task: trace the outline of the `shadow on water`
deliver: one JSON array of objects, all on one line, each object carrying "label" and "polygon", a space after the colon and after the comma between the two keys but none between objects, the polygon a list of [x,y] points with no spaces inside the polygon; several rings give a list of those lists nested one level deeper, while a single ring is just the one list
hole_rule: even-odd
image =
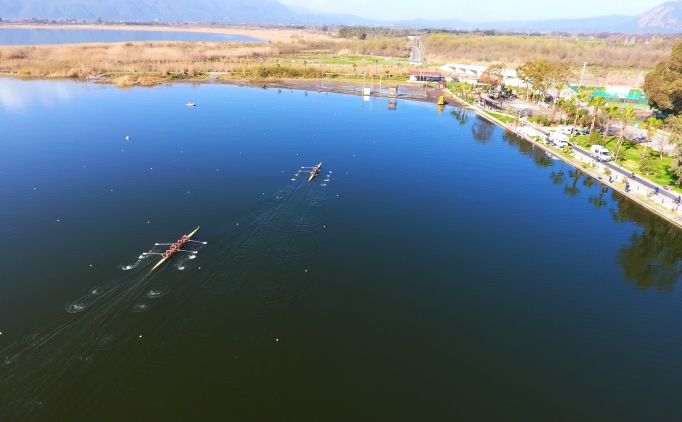
[{"label": "shadow on water", "polygon": [[[154,259],[137,261],[121,278],[91,289],[88,294],[68,305],[64,315],[32,330],[22,340],[0,352],[0,420],[66,417],[77,414],[86,404],[69,395],[69,386],[77,384],[97,392],[93,397],[104,407],[108,397],[118,397],[125,380],[125,373],[136,372],[152,373],[146,394],[125,396],[128,401],[144,400],[161,389],[155,380],[172,368],[183,368],[187,357],[204,350],[220,356],[226,364],[243,370],[238,359],[262,341],[277,311],[303,295],[310,281],[303,266],[318,247],[314,233],[324,219],[317,209],[327,198],[314,183],[299,179],[280,189],[259,208],[234,229],[226,229],[222,239],[206,247],[196,265],[175,262],[175,268],[188,270],[171,272],[172,265],[150,274]],[[141,332],[152,339],[149,343],[139,342]]]},{"label": "shadow on water", "polygon": [[[682,231],[678,227],[654,214],[615,191],[611,191],[610,202],[605,198],[610,188],[585,173],[562,162],[559,169],[550,171],[549,177],[554,185],[563,185],[563,190],[566,195],[577,198],[581,196],[581,184],[589,193],[596,185],[599,189],[599,193],[588,196],[587,201],[599,210],[608,208],[613,220],[618,223],[633,223],[638,227],[630,238],[630,243],[618,251],[616,261],[623,270],[626,280],[642,290],[654,289],[664,293],[672,293],[675,284],[682,275]],[[553,166],[553,161],[546,165],[542,158],[545,154],[529,142],[509,131],[504,131],[503,140],[518,149],[521,155],[529,157],[541,168]]]},{"label": "shadow on water", "polygon": [[460,125],[466,125],[468,122],[473,112],[469,109],[457,107],[451,111],[451,115],[457,120]]},{"label": "shadow on water", "polygon": [[496,125],[485,119],[481,117],[476,116],[472,125],[471,128],[472,135],[475,141],[479,142],[484,144],[492,141],[495,130]]},{"label": "shadow on water", "polygon": [[617,193],[613,193],[613,199],[618,205],[610,211],[614,221],[623,223],[630,222],[640,227],[642,231],[635,231],[630,238],[630,245],[619,250],[617,261],[623,269],[626,279],[636,285],[639,289],[646,290],[653,288],[661,292],[672,293],[675,284],[682,275],[682,231],[672,224],[656,216],[640,206]]}]

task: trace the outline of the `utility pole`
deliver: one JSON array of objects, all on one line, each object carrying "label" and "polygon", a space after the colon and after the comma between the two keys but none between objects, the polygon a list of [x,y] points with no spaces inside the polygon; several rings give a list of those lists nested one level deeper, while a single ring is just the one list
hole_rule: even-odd
[{"label": "utility pole", "polygon": [[584,62],[583,64],[583,68],[579,85],[580,86],[582,87],[583,79],[586,67],[587,62]]},{"label": "utility pole", "polygon": [[641,71],[637,81],[636,88],[637,89],[639,89],[639,86],[643,72],[644,71]]}]

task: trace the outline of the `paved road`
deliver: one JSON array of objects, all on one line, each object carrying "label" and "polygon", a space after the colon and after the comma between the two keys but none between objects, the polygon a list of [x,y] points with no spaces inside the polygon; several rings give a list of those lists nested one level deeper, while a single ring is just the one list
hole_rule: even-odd
[{"label": "paved road", "polygon": [[[631,189],[635,189],[639,190],[639,186],[652,192],[656,187],[660,187],[658,196],[662,198],[667,198],[673,201],[678,198],[678,194],[666,190],[651,182],[636,175],[634,179],[630,179],[631,172],[611,162],[600,162],[600,164],[611,169],[612,175],[616,175],[629,183]],[[572,147],[576,154],[576,158],[581,158],[577,155],[581,155],[589,160],[595,160],[590,154],[588,150],[574,144]],[[524,125],[524,129],[532,127],[535,131],[547,136],[549,135],[549,131],[535,127],[526,122],[522,121]]]},{"label": "paved road", "polygon": [[409,61],[412,62],[422,62],[421,52],[420,51],[417,47],[413,46],[409,48],[411,49],[411,55]]}]

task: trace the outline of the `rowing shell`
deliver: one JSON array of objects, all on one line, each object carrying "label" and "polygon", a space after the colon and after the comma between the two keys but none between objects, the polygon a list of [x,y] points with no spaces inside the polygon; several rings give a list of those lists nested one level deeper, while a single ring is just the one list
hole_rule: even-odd
[{"label": "rowing shell", "polygon": [[321,168],[322,162],[315,166],[311,172],[311,174],[308,181],[309,182],[316,176],[320,168]]},{"label": "rowing shell", "polygon": [[[174,252],[169,255],[164,257],[153,267],[151,271],[153,271],[161,265],[167,260],[175,254],[175,252]],[[200,227],[197,227],[193,232],[188,235],[187,234],[188,240],[192,238],[193,235],[197,233]],[[180,247],[181,249],[184,245],[184,242]]]}]

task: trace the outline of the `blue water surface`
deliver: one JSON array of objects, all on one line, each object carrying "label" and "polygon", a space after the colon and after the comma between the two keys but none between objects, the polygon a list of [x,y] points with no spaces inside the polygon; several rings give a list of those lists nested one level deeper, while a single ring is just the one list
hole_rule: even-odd
[{"label": "blue water surface", "polygon": [[198,32],[164,31],[97,29],[67,29],[15,28],[0,28],[0,45],[30,45],[53,44],[100,43],[106,43],[136,41],[202,41],[225,42],[261,42],[262,40],[247,36],[239,35]]},{"label": "blue water surface", "polygon": [[[133,420],[677,420],[682,409],[678,396],[682,389],[680,280],[682,252],[679,230],[543,151],[464,109],[401,100],[391,108],[387,99],[291,90],[191,84],[124,89],[91,83],[0,79],[0,222],[4,241],[0,250],[0,420]],[[198,255],[180,254],[151,274],[158,257],[143,258],[142,252],[158,252],[199,225],[197,240],[209,242],[187,246]],[[323,171],[309,183],[301,169],[321,162]]]}]

